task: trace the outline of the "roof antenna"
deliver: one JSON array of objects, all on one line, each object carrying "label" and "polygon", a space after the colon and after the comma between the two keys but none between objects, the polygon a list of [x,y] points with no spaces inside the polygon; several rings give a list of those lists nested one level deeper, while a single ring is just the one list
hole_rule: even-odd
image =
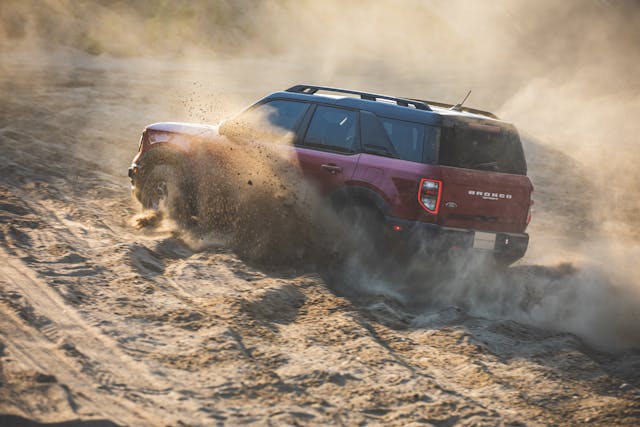
[{"label": "roof antenna", "polygon": [[469,90],[467,94],[461,102],[451,107],[450,110],[458,111],[462,111],[462,106],[466,100],[467,100],[471,93],[471,90]]}]

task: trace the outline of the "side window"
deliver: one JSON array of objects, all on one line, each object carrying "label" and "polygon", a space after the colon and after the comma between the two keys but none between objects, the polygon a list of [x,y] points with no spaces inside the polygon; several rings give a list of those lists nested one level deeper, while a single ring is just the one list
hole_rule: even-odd
[{"label": "side window", "polygon": [[424,151],[423,158],[423,162],[427,164],[436,164],[438,155],[438,146],[437,142],[440,138],[440,128],[432,126],[426,125],[426,134]]},{"label": "side window", "polygon": [[296,127],[309,107],[309,104],[301,102],[282,100],[273,100],[258,106],[247,111],[237,118],[230,121],[222,132],[226,135],[243,138],[261,140],[272,142],[292,142]]},{"label": "side window", "polygon": [[318,106],[315,111],[310,123],[303,144],[315,147],[345,152],[354,152],[356,140],[356,112],[339,108],[324,106]]},{"label": "side window", "polygon": [[399,158],[406,160],[417,162],[423,162],[423,157],[425,134],[425,125],[418,123],[403,121],[381,117],[380,119],[385,130]]},{"label": "side window", "polygon": [[364,152],[379,155],[393,157],[399,157],[394,147],[391,143],[383,126],[377,116],[370,112],[366,111],[361,111],[360,121],[361,133],[361,143]]}]

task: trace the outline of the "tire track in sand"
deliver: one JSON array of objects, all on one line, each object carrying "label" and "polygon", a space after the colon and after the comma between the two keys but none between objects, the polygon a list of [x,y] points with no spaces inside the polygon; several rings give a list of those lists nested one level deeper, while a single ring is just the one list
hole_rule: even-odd
[{"label": "tire track in sand", "polygon": [[[53,374],[73,392],[74,398],[86,404],[95,412],[116,422],[130,425],[134,419],[136,424],[148,424],[155,425],[168,423],[175,408],[167,408],[165,415],[155,407],[152,413],[137,402],[112,395],[116,393],[127,395],[133,393],[154,396],[172,394],[171,387],[148,372],[147,366],[122,352],[112,340],[101,333],[99,329],[88,324],[74,308],[64,302],[61,296],[42,281],[20,261],[10,257],[2,247],[0,253],[0,278],[9,291],[18,292],[43,322],[30,322],[20,315],[15,306],[0,301],[0,331],[12,331],[3,335],[3,342],[12,356],[27,368]],[[136,384],[136,388],[129,387],[128,383]],[[163,407],[167,403],[167,399],[163,399]]]}]

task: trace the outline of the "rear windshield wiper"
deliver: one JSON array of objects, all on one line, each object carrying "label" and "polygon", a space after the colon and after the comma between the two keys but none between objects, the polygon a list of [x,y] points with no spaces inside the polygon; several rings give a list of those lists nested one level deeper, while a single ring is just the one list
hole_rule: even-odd
[{"label": "rear windshield wiper", "polygon": [[494,162],[489,162],[473,164],[472,167],[474,169],[486,170],[493,171],[497,171],[499,170],[497,162],[493,161]]}]

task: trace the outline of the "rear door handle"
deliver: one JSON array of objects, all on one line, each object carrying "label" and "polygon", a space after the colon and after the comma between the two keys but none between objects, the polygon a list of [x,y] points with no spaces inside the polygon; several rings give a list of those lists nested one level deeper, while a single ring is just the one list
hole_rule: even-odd
[{"label": "rear door handle", "polygon": [[322,169],[327,171],[332,174],[340,173],[342,172],[342,168],[341,167],[334,164],[321,164],[321,167]]}]

